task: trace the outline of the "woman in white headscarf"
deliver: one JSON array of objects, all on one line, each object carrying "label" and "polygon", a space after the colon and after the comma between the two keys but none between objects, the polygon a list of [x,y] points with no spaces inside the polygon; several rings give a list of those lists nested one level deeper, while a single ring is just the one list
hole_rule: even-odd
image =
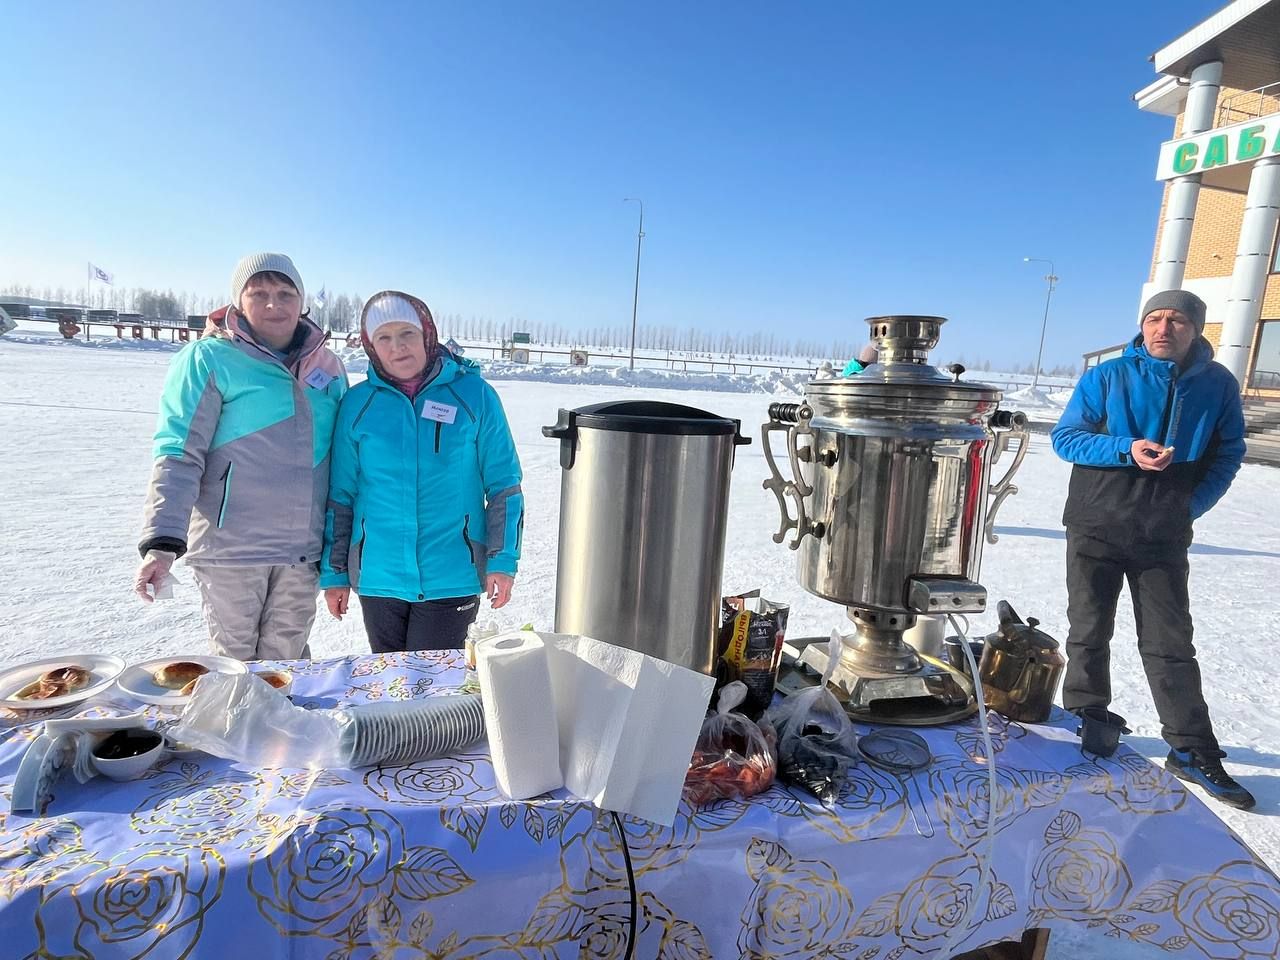
[{"label": "woman in white headscarf", "polygon": [[335,434],[321,582],[331,614],[340,618],[347,610],[351,591],[356,590],[373,652],[461,648],[483,591],[496,609],[508,602],[517,570],[523,523],[521,469],[507,420],[496,391],[481,378],[478,365],[441,347],[429,309],[420,299],[393,290],[372,296],[361,315],[362,340],[370,363],[367,380],[353,387],[340,410]]}]

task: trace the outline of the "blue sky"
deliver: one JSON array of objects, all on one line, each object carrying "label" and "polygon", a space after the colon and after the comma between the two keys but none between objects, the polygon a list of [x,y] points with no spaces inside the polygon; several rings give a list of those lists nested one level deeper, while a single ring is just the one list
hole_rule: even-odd
[{"label": "blue sky", "polygon": [[0,284],[82,285],[86,259],[115,272],[118,284],[220,292],[237,257],[256,248],[290,252],[310,287],[364,293],[395,286],[420,294],[436,311],[590,326],[629,324],[637,208],[623,196],[646,202],[639,322],[657,324],[861,339],[867,315],[909,311],[947,315],[946,354],[1008,365],[1034,360],[1044,300],[1043,265],[1022,263],[1023,255],[1054,258],[1059,275],[1045,354],[1047,367],[1128,336],[1150,260],[1161,194],[1153,174],[1159,143],[1172,135],[1172,120],[1138,112],[1130,95],[1154,78],[1147,55],[1217,9],[1203,0],[1049,3],[571,3],[539,3],[7,4],[1,12],[0,111],[7,145],[0,153]]}]

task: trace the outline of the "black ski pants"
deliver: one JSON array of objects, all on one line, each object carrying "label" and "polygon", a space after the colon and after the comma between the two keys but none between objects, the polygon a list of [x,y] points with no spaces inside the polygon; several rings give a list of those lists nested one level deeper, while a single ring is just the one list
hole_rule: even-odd
[{"label": "black ski pants", "polygon": [[1068,659],[1063,690],[1063,706],[1072,712],[1087,706],[1108,706],[1111,700],[1110,649],[1119,594],[1124,583],[1128,583],[1133,604],[1139,652],[1162,727],[1162,736],[1171,746],[1213,757],[1221,756],[1202,690],[1201,674],[1196,660],[1188,588],[1189,568],[1186,543],[1115,542],[1067,528],[1068,635],[1066,645]]},{"label": "black ski pants", "polygon": [[463,648],[468,626],[475,620],[479,610],[479,596],[469,596],[412,602],[391,598],[360,596],[360,603],[363,620],[373,653],[459,649]]}]

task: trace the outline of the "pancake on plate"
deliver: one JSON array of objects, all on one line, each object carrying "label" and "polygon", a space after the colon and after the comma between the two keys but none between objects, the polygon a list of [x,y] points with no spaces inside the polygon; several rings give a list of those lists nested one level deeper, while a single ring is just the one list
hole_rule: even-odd
[{"label": "pancake on plate", "polygon": [[61,696],[69,692],[65,684],[48,680],[42,677],[26,685],[16,693],[15,699],[22,700],[43,700]]},{"label": "pancake on plate", "polygon": [[209,672],[209,668],[197,663],[186,661],[177,661],[166,665],[153,673],[152,678],[157,685],[172,690],[180,691],[199,677]]},{"label": "pancake on plate", "polygon": [[72,664],[49,670],[19,690],[14,696],[19,700],[44,700],[69,694],[88,686],[93,678],[90,671],[80,666]]},{"label": "pancake on plate", "polygon": [[42,675],[41,681],[65,686],[65,693],[74,692],[88,685],[93,677],[90,671],[77,665],[67,665],[49,671]]}]

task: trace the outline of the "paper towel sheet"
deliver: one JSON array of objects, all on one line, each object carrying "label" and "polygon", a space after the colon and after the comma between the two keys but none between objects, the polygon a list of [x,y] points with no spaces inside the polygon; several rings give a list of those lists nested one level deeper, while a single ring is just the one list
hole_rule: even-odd
[{"label": "paper towel sheet", "polygon": [[[714,685],[713,678],[639,653],[587,637],[524,632],[488,638],[477,644],[477,665],[498,786],[512,798],[526,798],[563,786],[572,794],[605,809],[640,817],[669,827],[674,820],[689,763]],[[544,664],[549,693],[545,693],[539,663]]]},{"label": "paper towel sheet", "polygon": [[605,809],[637,816],[667,826],[673,822],[689,763],[715,681],[711,677],[620,647],[582,636],[541,634],[547,653],[559,731],[561,768],[568,791]]},{"label": "paper towel sheet", "polygon": [[527,799],[562,787],[559,735],[548,662],[543,641],[533,632],[517,632],[483,639],[476,644],[476,664],[484,707],[485,721],[497,786],[511,799]]}]

